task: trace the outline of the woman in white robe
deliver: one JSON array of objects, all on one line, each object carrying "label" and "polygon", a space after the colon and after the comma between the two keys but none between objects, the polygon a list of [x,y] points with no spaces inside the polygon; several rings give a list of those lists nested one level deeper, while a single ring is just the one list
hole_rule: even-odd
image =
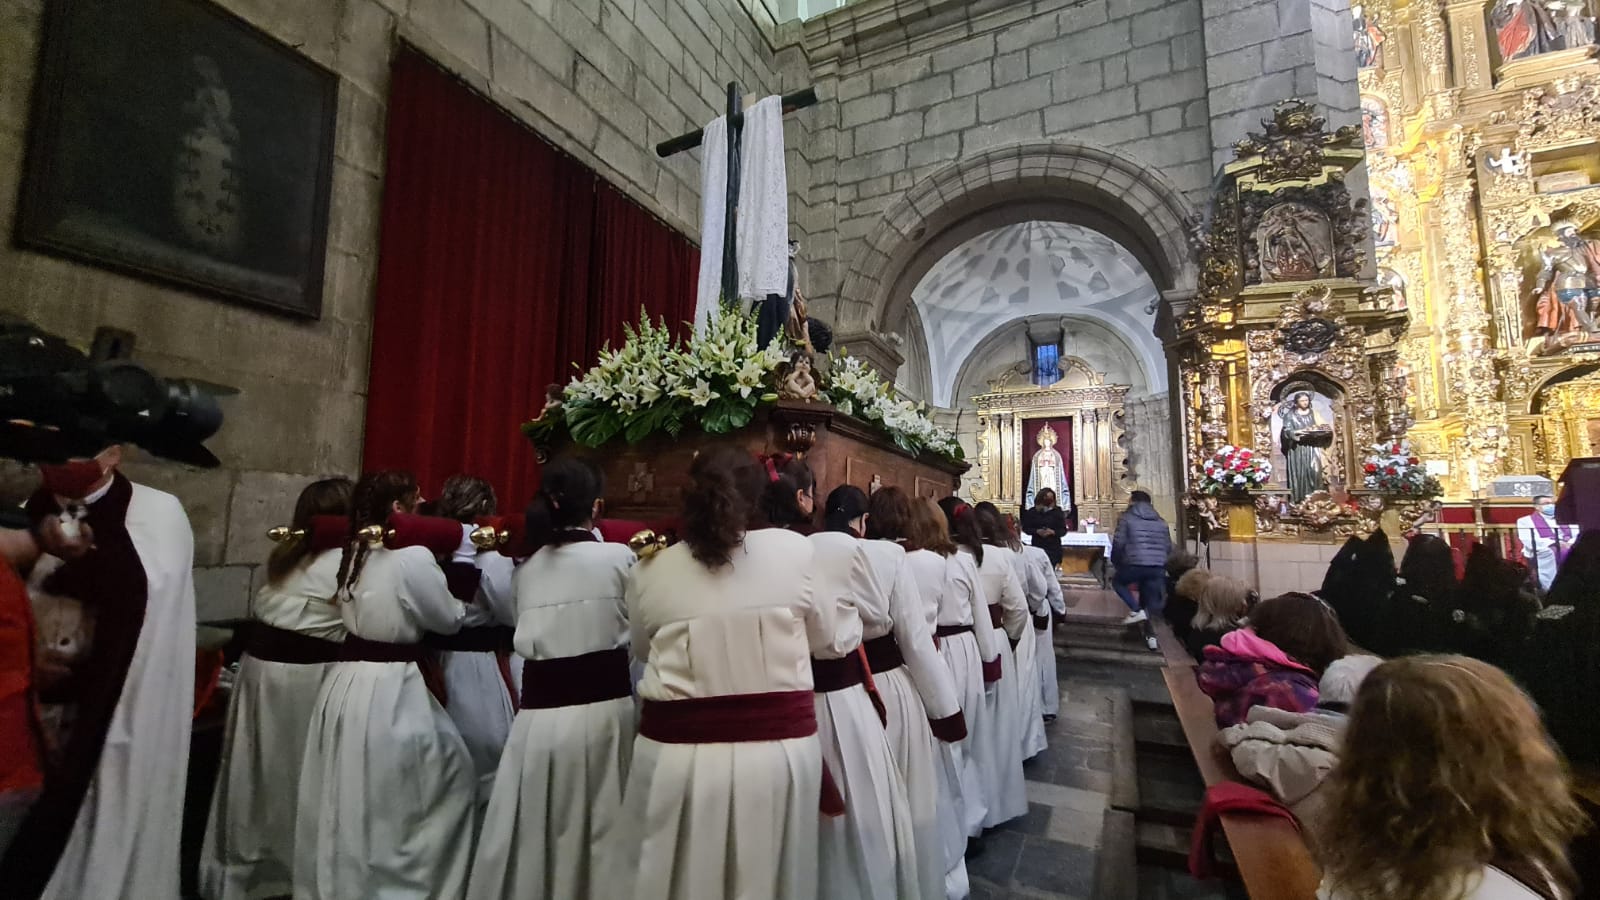
[{"label": "woman in white robe", "polygon": [[1066,612],[1064,597],[1057,571],[1046,552],[1039,547],[1027,546],[1022,550],[1025,558],[1044,587],[1046,601],[1045,608],[1033,617],[1038,649],[1042,717],[1045,723],[1055,719],[1059,712],[1061,689],[1058,682],[1057,664],[1053,634],[1053,626]]},{"label": "woman in white robe", "polygon": [[599,473],[583,462],[564,458],[544,467],[529,526],[541,548],[517,569],[513,579],[516,610],[515,645],[527,688],[497,773],[473,868],[468,895],[473,900],[600,900],[602,851],[620,825],[623,789],[635,735],[636,713],[631,688],[625,589],[636,555],[625,545],[600,543],[590,528],[600,489]]},{"label": "woman in white robe", "polygon": [[918,895],[919,886],[914,825],[903,776],[894,758],[887,732],[888,704],[881,685],[875,685],[884,714],[882,718],[865,686],[866,658],[862,645],[864,620],[877,618],[880,626],[886,610],[879,596],[884,591],[864,544],[850,528],[852,521],[858,526],[865,509],[865,494],[848,484],[835,489],[828,497],[825,531],[813,534],[813,593],[821,601],[837,597],[834,639],[827,648],[812,650],[818,730],[824,758],[844,798],[848,813],[841,817],[824,817],[820,823],[819,864],[819,897],[894,900]]},{"label": "woman in white robe", "polygon": [[[445,686],[447,711],[470,752],[478,779],[479,813],[486,807],[516,710],[509,667],[501,667],[507,661],[512,627],[510,588],[511,560],[497,551],[481,552],[466,544],[446,565],[447,584],[466,608],[460,631],[450,636],[430,637],[427,642],[438,650]],[[468,530],[476,520],[496,515],[498,503],[493,488],[485,479],[459,473],[446,480],[432,511],[438,516],[460,522]]]},{"label": "woman in white robe", "polygon": [[1024,612],[1028,619],[1023,625],[1020,635],[1010,636],[1018,678],[1015,686],[1019,713],[1018,721],[1022,759],[1029,760],[1047,748],[1039,691],[1035,688],[1039,682],[1038,643],[1030,624],[1033,618],[1044,612],[1046,588],[1023,557],[1021,545],[993,503],[981,502],[974,507],[985,541],[992,549],[1005,550],[1024,599]]},{"label": "woman in white robe", "polygon": [[200,893],[210,900],[253,900],[291,893],[298,790],[307,732],[323,678],[345,636],[345,627],[334,601],[341,552],[315,550],[312,521],[315,516],[348,516],[351,487],[349,479],[335,478],[311,483],[299,495],[291,526],[299,535],[276,546],[267,565],[268,579],[255,598],[228,710],[221,760],[199,863]]},{"label": "woman in white robe", "polygon": [[[295,897],[299,900],[346,900],[357,897],[380,897],[384,900],[458,900],[464,896],[472,855],[477,780],[468,750],[450,718],[429,688],[420,660],[426,656],[420,643],[425,632],[449,634],[460,628],[465,607],[449,593],[443,573],[430,550],[419,546],[390,550],[354,542],[344,550],[337,603],[348,633],[342,660],[326,673],[307,736],[296,830]],[[386,521],[391,512],[405,512],[416,505],[415,480],[402,472],[364,475],[352,499],[353,527]]]},{"label": "woman in white robe", "polygon": [[938,512],[937,522],[918,543],[944,555],[945,569],[936,629],[941,655],[951,670],[968,728],[968,738],[960,744],[961,758],[960,782],[965,830],[968,837],[981,836],[991,803],[989,771],[995,742],[988,736],[997,727],[992,699],[1002,672],[1000,649],[1003,639],[992,625],[975,555],[983,549],[973,521],[958,524],[940,507],[926,506],[929,513]]},{"label": "woman in white robe", "polygon": [[[876,590],[859,603],[863,624],[864,645],[876,685],[885,705],[890,746],[905,782],[912,815],[917,857],[918,896],[932,900],[948,896],[947,875],[965,885],[965,866],[959,861],[965,846],[965,832],[960,823],[959,779],[955,756],[943,748],[966,739],[967,731],[950,671],[940,656],[933,637],[937,616],[937,598],[943,587],[944,559],[926,552],[937,574],[930,578],[933,604],[928,603],[904,545],[912,536],[912,498],[897,487],[883,487],[870,496],[865,531],[870,539],[862,543],[872,563]],[[956,846],[946,847],[946,835],[951,835]]]},{"label": "woman in white robe", "polygon": [[[983,546],[981,559],[974,553],[991,623],[1001,639],[996,641],[1001,665],[1000,679],[986,695],[994,725],[980,738],[986,750],[980,758],[988,811],[983,823],[985,828],[992,828],[1026,814],[1028,810],[1022,763],[1023,730],[1020,680],[1014,647],[1029,625],[1026,601],[1007,547]],[[950,512],[953,528],[966,529],[969,522],[982,528],[977,513],[959,502]],[[1028,685],[1030,692],[1036,682],[1030,678]],[[953,530],[959,541],[962,532]]]},{"label": "woman in white robe", "polygon": [[818,804],[825,799],[837,811],[837,795],[825,798],[821,748],[816,732],[810,655],[834,640],[835,602],[817,602],[812,591],[813,549],[806,537],[782,529],[743,530],[756,516],[756,502],[768,481],[763,465],[741,450],[724,445],[702,450],[691,466],[683,517],[683,541],[636,566],[627,591],[633,654],[648,661],[637,692],[645,700],[625,790],[622,823],[609,852],[607,900],[812,900],[817,897]]}]

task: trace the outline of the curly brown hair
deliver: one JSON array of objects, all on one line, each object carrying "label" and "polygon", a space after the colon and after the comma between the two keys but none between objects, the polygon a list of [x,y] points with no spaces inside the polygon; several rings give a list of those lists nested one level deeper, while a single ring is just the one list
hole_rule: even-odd
[{"label": "curly brown hair", "polygon": [[689,467],[689,483],[684,490],[682,536],[694,559],[713,569],[729,564],[735,547],[740,545],[769,481],[764,463],[747,452],[722,444],[700,452]]},{"label": "curly brown hair", "polygon": [[1338,894],[1372,900],[1456,900],[1474,888],[1477,875],[1488,864],[1506,867],[1520,880],[1553,878],[1570,886],[1574,882],[1565,847],[1586,823],[1571,793],[1568,767],[1550,740],[1531,702],[1501,670],[1477,660],[1460,656],[1413,656],[1388,661],[1368,675],[1356,696],[1339,761],[1328,782],[1330,804],[1323,834],[1325,872]]},{"label": "curly brown hair", "polygon": [[1348,654],[1348,639],[1334,610],[1317,597],[1302,592],[1291,592],[1264,600],[1249,612],[1249,623],[1257,635],[1277,646],[1295,660],[1312,669],[1319,677],[1331,662]]}]

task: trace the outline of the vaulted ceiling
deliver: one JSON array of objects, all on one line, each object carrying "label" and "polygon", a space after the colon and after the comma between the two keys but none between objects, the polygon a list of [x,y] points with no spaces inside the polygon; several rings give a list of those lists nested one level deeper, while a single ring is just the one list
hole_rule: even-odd
[{"label": "vaulted ceiling", "polygon": [[1153,332],[1153,302],[1159,297],[1154,283],[1134,256],[1114,240],[1083,226],[1056,222],[1029,221],[986,232],[958,246],[929,270],[911,293],[926,340],[932,403],[949,407],[961,365],[987,335],[1015,319],[1054,313],[1098,320],[1123,336],[1138,354],[1149,384],[1165,384],[1165,365],[1161,346]]}]

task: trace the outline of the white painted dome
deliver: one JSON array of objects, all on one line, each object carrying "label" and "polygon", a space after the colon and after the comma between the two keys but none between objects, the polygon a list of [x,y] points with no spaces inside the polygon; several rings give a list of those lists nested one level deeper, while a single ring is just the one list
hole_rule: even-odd
[{"label": "white painted dome", "polygon": [[949,408],[961,365],[987,335],[1009,322],[1026,317],[1053,314],[1078,316],[1098,320],[1123,336],[1138,354],[1149,385],[1165,385],[1165,364],[1161,345],[1153,333],[1153,302],[1159,297],[1156,287],[1137,259],[1122,246],[1099,232],[1074,224],[1032,221],[1004,227],[972,238],[939,260],[914,287],[912,297],[925,332],[933,403]]}]

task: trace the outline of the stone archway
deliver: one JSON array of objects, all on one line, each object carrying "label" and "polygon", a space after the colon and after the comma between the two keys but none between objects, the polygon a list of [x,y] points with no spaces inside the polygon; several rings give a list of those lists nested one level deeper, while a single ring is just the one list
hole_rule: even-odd
[{"label": "stone archway", "polygon": [[924,178],[890,207],[857,247],[842,280],[835,314],[844,331],[859,332],[886,328],[901,317],[915,283],[939,257],[966,238],[1001,225],[1033,219],[1054,220],[1084,225],[1118,241],[1140,260],[1161,292],[1193,292],[1198,272],[1188,245],[1188,231],[1195,214],[1183,197],[1163,176],[1111,151],[1067,141],[1041,141],[998,147],[959,161]]}]

